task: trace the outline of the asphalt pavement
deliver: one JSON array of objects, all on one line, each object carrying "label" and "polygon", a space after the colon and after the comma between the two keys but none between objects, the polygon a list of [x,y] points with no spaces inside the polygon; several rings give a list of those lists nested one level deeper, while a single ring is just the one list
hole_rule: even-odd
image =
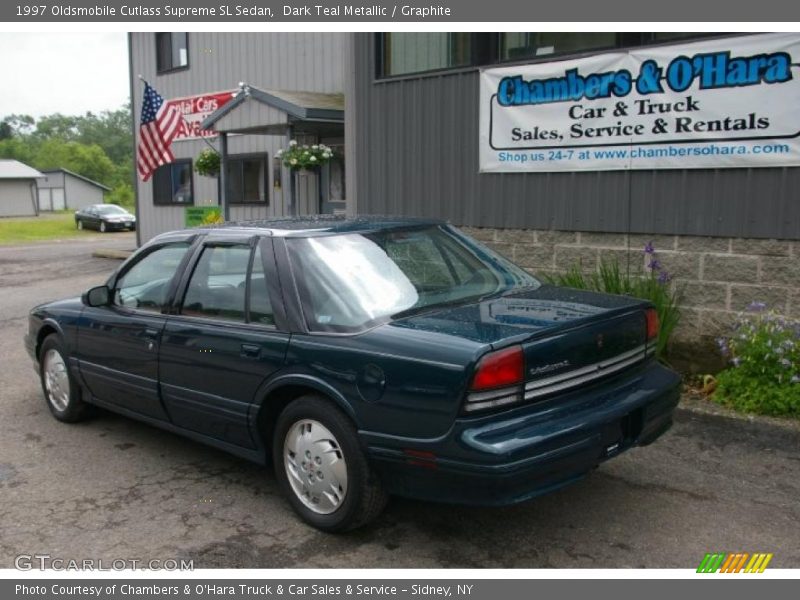
[{"label": "asphalt pavement", "polygon": [[523,505],[501,509],[466,508],[394,499],[375,525],[344,535],[323,534],[299,522],[278,492],[274,476],[268,470],[183,438],[106,412],[77,426],[58,423],[48,414],[38,381],[22,343],[29,308],[40,302],[77,295],[90,286],[101,283],[120,262],[90,256],[97,247],[126,249],[133,246],[132,234],[111,234],[90,240],[0,247],[0,559],[0,567],[12,567],[16,555],[42,553],[66,559],[193,559],[195,568],[224,567],[302,568],[313,567],[528,567],[696,567],[706,552],[774,552],[771,567],[800,567],[800,435],[797,428],[777,426],[757,420],[735,419],[679,409],[675,427],[652,446],[634,449],[601,466],[582,482]]}]

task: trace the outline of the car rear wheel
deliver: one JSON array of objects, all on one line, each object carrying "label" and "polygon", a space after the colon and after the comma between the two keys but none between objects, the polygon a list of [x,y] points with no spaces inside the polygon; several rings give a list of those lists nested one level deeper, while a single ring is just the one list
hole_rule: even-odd
[{"label": "car rear wheel", "polygon": [[101,221],[99,226],[99,230],[101,233],[105,233],[107,231],[107,227],[105,222],[103,221]]},{"label": "car rear wheel", "polygon": [[321,530],[335,532],[350,530],[368,523],[380,514],[386,504],[387,496],[368,463],[359,445],[355,427],[345,414],[329,401],[319,396],[309,395],[295,400],[278,416],[273,443],[273,461],[279,485],[294,509],[304,521]]},{"label": "car rear wheel", "polygon": [[64,422],[77,422],[88,416],[90,406],[81,400],[80,390],[69,371],[66,358],[60,339],[55,335],[50,335],[43,342],[40,352],[40,377],[43,391],[48,407],[55,418]]},{"label": "car rear wheel", "polygon": [[77,220],[76,225],[78,230],[83,230],[83,223],[81,220]]}]

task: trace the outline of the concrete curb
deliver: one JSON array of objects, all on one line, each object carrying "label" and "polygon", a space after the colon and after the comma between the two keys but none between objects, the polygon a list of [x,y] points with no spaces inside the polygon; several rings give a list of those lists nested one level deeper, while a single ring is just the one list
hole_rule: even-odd
[{"label": "concrete curb", "polygon": [[92,256],[98,258],[106,258],[113,259],[124,260],[131,256],[134,250],[126,250],[104,249],[99,249],[92,252]]},{"label": "concrete curb", "polygon": [[800,420],[791,418],[785,418],[748,414],[737,412],[725,406],[719,405],[697,392],[689,390],[683,392],[678,408],[691,413],[730,419],[759,426],[771,426],[800,433]]}]

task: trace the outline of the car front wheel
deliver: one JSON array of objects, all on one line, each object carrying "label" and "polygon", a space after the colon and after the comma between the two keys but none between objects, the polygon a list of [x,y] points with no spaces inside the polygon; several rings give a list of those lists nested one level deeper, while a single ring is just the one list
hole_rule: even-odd
[{"label": "car front wheel", "polygon": [[335,532],[350,530],[365,524],[377,517],[386,504],[387,496],[369,465],[359,445],[356,430],[350,419],[328,400],[318,396],[309,395],[295,400],[279,415],[273,442],[273,461],[279,485],[294,509],[304,521],[321,530]]},{"label": "car front wheel", "polygon": [[66,354],[58,337],[54,334],[47,337],[42,344],[40,352],[40,377],[43,391],[48,407],[55,418],[64,422],[77,422],[89,415],[89,406],[81,400],[80,390],[69,371],[66,358]]}]

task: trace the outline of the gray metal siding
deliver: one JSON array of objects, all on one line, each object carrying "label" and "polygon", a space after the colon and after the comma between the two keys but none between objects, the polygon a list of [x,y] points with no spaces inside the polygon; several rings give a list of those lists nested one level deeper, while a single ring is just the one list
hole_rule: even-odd
[{"label": "gray metal siding", "polygon": [[78,178],[65,174],[64,183],[66,208],[72,210],[77,210],[86,206],[96,204],[100,204],[104,202],[104,190]]},{"label": "gray metal siding", "polygon": [[64,188],[64,183],[65,173],[60,171],[58,172],[45,173],[43,178],[37,179],[37,185],[40,189],[51,188]]},{"label": "gray metal siding", "polygon": [[800,239],[800,168],[782,168],[482,174],[478,171],[478,71],[470,70],[375,82],[375,34],[357,33],[354,40],[354,92],[358,124],[356,132],[356,178],[359,212],[430,216],[448,219],[456,225],[547,229]]},{"label": "gray metal siding", "polygon": [[[165,99],[235,89],[241,80],[263,89],[307,91],[330,93],[344,92],[344,46],[346,33],[244,33],[189,32],[189,69],[157,75],[154,33],[130,33],[133,115],[138,129],[143,86],[136,78],[140,73]],[[180,206],[152,206],[152,181],[145,183],[137,180],[138,222],[141,243],[161,232],[184,227],[184,208]],[[270,187],[270,205],[231,205],[231,218],[235,220],[251,219],[283,215],[288,200],[289,186],[288,169],[283,169],[282,192],[274,193]],[[272,160],[277,150],[286,144],[285,136],[245,135],[230,135],[229,140],[229,154],[269,153],[270,183],[272,179]],[[193,179],[195,205],[217,204],[217,179],[195,175]],[[175,141],[171,147],[176,158],[195,158],[207,145],[203,140]]]},{"label": "gray metal siding", "polygon": [[6,179],[0,181],[0,217],[17,216],[35,216],[34,200],[36,192],[35,180],[30,179]]}]

